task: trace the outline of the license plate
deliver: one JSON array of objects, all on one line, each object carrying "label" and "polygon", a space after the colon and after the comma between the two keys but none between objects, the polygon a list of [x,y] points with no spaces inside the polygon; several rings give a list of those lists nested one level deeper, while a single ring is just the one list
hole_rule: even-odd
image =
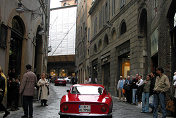
[{"label": "license plate", "polygon": [[91,112],[91,106],[89,105],[79,105],[79,112]]}]

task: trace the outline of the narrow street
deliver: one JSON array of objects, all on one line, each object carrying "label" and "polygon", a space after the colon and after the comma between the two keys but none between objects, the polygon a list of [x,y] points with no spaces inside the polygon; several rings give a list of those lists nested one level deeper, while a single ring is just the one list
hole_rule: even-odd
[{"label": "narrow street", "polygon": [[[34,118],[59,118],[58,111],[59,113],[59,106],[61,97],[65,94],[66,94],[66,90],[69,89],[70,85],[64,86],[55,86],[52,84],[50,84],[50,94],[48,102],[48,106],[46,107],[42,107],[40,106],[40,102],[36,101],[34,103]],[[150,113],[145,113],[147,114],[141,113],[140,114],[141,108],[139,106],[131,105],[127,103],[123,102],[119,102],[114,96],[113,101],[113,118],[152,118],[152,114]],[[23,111],[21,107],[20,106],[20,110],[16,111],[11,111],[11,114],[6,118],[19,118],[23,115]],[[1,112],[0,116],[1,118],[3,114]]]}]

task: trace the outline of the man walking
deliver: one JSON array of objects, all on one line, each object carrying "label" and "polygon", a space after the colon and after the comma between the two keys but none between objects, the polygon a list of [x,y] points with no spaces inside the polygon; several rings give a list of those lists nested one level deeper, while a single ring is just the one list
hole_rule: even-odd
[{"label": "man walking", "polygon": [[33,102],[34,90],[35,90],[34,88],[37,83],[37,78],[35,74],[31,71],[31,68],[32,66],[28,64],[29,65],[26,65],[27,72],[23,75],[23,77],[20,88],[20,94],[22,94],[23,98],[23,104],[24,116],[21,117],[24,118],[28,118],[28,114],[29,116],[29,118],[33,118]]},{"label": "man walking", "polygon": [[1,75],[3,75],[1,65],[0,68],[0,109],[6,113],[4,114],[3,118],[7,117],[10,113],[8,110],[7,112],[7,110],[2,103],[5,92],[5,87],[6,89],[5,84],[5,78]]},{"label": "man walking", "polygon": [[158,68],[157,67],[156,72],[158,75],[156,78],[156,80],[154,90],[154,105],[153,118],[157,118],[158,116],[158,108],[159,100],[161,105],[162,111],[162,118],[166,118],[166,108],[165,93],[169,90],[170,86],[169,80],[168,78],[164,73],[164,72],[163,68]]}]

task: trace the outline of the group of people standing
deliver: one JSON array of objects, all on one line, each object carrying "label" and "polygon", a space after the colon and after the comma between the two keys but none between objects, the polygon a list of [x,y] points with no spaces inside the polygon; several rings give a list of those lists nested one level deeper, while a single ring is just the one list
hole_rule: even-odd
[{"label": "group of people standing", "polygon": [[[7,117],[10,113],[2,104],[3,98],[6,94],[8,94],[16,101],[10,101],[10,103],[16,105],[14,106],[18,106],[18,100],[19,96],[21,96],[23,109],[24,111],[24,115],[20,118],[33,118],[33,98],[37,87],[38,89],[38,99],[41,100],[41,106],[48,106],[47,103],[47,101],[49,93],[49,83],[47,79],[46,78],[45,73],[43,73],[42,72],[41,77],[38,81],[36,75],[32,71],[32,66],[28,64],[26,67],[27,71],[23,76],[21,83],[15,79],[14,79],[15,77],[9,80],[8,80],[2,72],[2,68],[0,66],[0,109],[4,111],[5,113],[3,117],[3,118]],[[15,91],[13,91],[13,95],[15,96],[12,96],[12,93],[7,93],[10,92],[11,92],[12,86],[17,87],[17,82],[18,84],[18,89],[14,88],[12,89],[15,89]],[[8,88],[9,84],[8,82],[12,82],[10,84],[11,89]],[[8,75],[12,77],[10,74]],[[15,97],[17,97],[17,101],[16,99]],[[10,100],[12,99],[7,99]]]},{"label": "group of people standing", "polygon": [[[126,99],[128,103],[137,105],[137,104],[142,102],[142,109],[141,113],[145,113],[149,112],[149,107],[153,108],[152,109],[153,117],[156,118],[158,117],[158,110],[159,102],[161,107],[163,118],[166,118],[166,92],[168,92],[170,88],[171,85],[170,84],[169,78],[164,74],[164,72],[163,68],[158,68],[157,67],[156,72],[152,72],[145,77],[147,78],[143,78],[141,75],[137,74],[136,73],[136,77],[134,77],[131,79],[129,75],[127,78],[128,79],[123,79],[121,75],[120,78],[119,82],[118,80],[117,88],[119,92],[118,94],[119,96],[119,100],[124,100],[126,96]],[[175,105],[176,103],[176,89],[175,91],[175,97],[174,95]],[[176,88],[176,82],[174,82],[173,86]],[[151,99],[151,103],[149,105],[149,98]],[[172,80],[176,81],[176,72],[175,74],[175,79]],[[176,114],[176,111],[175,112]]]}]

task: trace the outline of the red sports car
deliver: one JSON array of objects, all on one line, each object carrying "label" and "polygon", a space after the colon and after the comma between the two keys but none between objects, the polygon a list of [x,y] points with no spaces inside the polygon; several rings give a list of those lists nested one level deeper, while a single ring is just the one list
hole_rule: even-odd
[{"label": "red sports car", "polygon": [[62,85],[66,86],[66,80],[62,79],[63,78],[59,78],[55,80],[55,86],[58,85]]},{"label": "red sports car", "polygon": [[63,96],[60,103],[60,113],[59,111],[60,118],[64,118],[79,117],[85,118],[86,117],[93,117],[91,118],[98,117],[103,117],[112,118],[112,110],[113,104],[111,96],[102,85],[96,84],[76,84],[72,86],[71,86],[70,90],[66,91],[68,92],[68,94]]}]

